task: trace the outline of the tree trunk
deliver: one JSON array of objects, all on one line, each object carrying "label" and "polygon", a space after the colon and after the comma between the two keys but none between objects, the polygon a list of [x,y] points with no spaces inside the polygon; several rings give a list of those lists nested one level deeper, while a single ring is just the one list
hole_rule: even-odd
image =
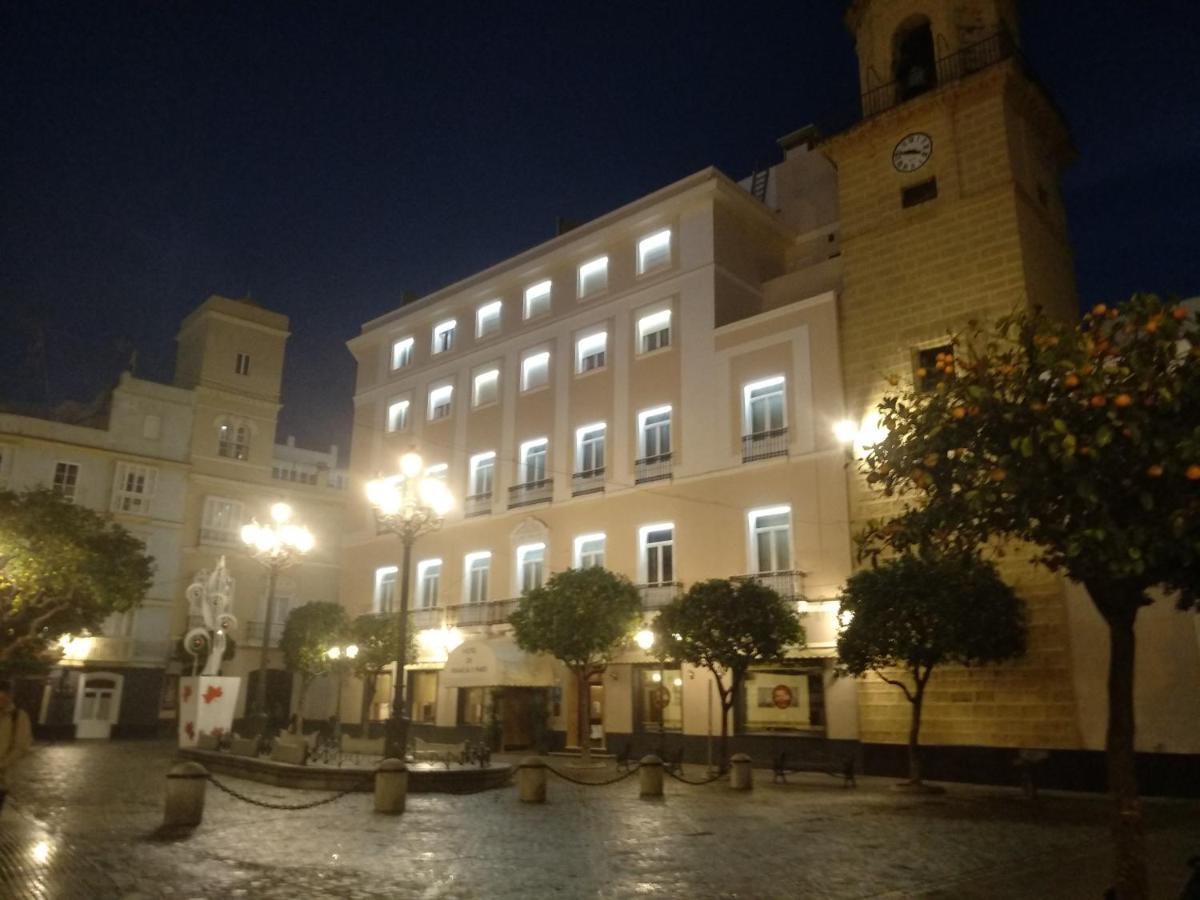
[{"label": "tree trunk", "polygon": [[370,710],[375,694],[378,674],[368,674],[363,677],[363,686],[362,701],[360,707],[360,737],[368,737],[368,733],[370,721]]},{"label": "tree trunk", "polygon": [[307,692],[311,683],[310,679],[301,677],[300,689],[297,701],[297,708],[296,715],[298,720],[296,728],[296,733],[303,734],[305,705]]},{"label": "tree trunk", "polygon": [[925,683],[918,678],[911,701],[912,710],[907,752],[908,756],[909,783],[915,785],[921,785],[921,779],[919,745],[919,735],[923,705]]},{"label": "tree trunk", "polygon": [[734,701],[738,681],[735,677],[728,691],[724,690],[722,681],[714,671],[713,676],[716,682],[721,708],[721,729],[719,743],[719,750],[718,771],[723,774],[728,771],[729,765],[728,740],[729,736],[729,720]]},{"label": "tree trunk", "polygon": [[577,690],[577,717],[578,737],[581,753],[581,763],[588,766],[592,760],[590,734],[590,667],[585,667],[576,668]]},{"label": "tree trunk", "polygon": [[1144,824],[1137,790],[1134,745],[1135,732],[1134,689],[1135,637],[1134,625],[1141,598],[1139,591],[1136,602],[1125,596],[1115,598],[1115,602],[1097,603],[1108,622],[1110,634],[1110,655],[1108,681],[1109,717],[1106,742],[1108,786],[1114,801],[1113,831],[1116,896],[1121,900],[1143,900],[1149,895]]}]

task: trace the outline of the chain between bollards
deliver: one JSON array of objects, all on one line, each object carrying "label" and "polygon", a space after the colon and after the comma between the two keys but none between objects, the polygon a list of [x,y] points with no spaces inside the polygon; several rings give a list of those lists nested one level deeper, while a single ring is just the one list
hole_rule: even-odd
[{"label": "chain between bollards", "polygon": [[373,772],[354,786],[330,796],[306,803],[296,804],[285,804],[262,800],[243,794],[219,781],[212,773],[207,776],[207,780],[222,791],[237,799],[259,807],[278,810],[301,810],[308,809],[331,803],[352,793],[359,792],[361,787],[374,778]]}]

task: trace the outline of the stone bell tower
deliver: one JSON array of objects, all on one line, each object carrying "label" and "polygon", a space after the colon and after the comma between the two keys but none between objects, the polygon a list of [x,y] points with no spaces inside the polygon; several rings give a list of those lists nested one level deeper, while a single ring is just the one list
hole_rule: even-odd
[{"label": "stone bell tower", "polygon": [[[935,355],[954,351],[949,334],[971,318],[995,317],[1035,304],[1065,316],[1077,314],[1073,262],[1058,179],[1074,154],[1064,119],[1021,58],[1015,0],[854,0],[846,16],[859,59],[862,113],[856,124],[826,140],[823,149],[838,168],[844,286],[840,309],[843,363],[848,415],[862,419],[876,406],[891,373],[911,383],[919,370],[933,372]],[[1030,614],[1030,650],[1024,662],[1001,668],[944,673],[924,720],[929,743],[1005,746],[1074,747],[1079,745],[1062,585],[1025,564],[1006,573],[1026,600]],[[863,740],[894,741],[902,738],[894,687],[866,683],[860,698]],[[891,507],[852,473],[850,498],[852,528],[888,513]]]}]

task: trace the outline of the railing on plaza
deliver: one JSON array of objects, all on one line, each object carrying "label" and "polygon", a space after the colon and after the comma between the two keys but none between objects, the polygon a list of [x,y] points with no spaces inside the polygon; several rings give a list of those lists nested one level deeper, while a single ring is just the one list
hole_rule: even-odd
[{"label": "railing on plaza", "polygon": [[742,439],[742,449],[743,463],[788,455],[788,427],[778,428],[744,435]]},{"label": "railing on plaza", "polygon": [[[248,646],[262,646],[264,633],[264,621],[250,621],[245,623],[243,634],[243,641]],[[284,622],[272,622],[269,633],[269,646],[274,647],[278,646],[283,632]]]},{"label": "railing on plaza", "polygon": [[484,493],[469,495],[464,499],[464,514],[468,517],[488,514],[492,512],[492,501],[493,495],[491,491]]},{"label": "railing on plaza", "polygon": [[682,584],[678,582],[663,582],[661,583],[645,584],[637,585],[642,599],[642,606],[644,610],[655,610],[663,608],[682,593]]},{"label": "railing on plaza", "polygon": [[603,491],[605,487],[605,467],[599,467],[574,473],[572,477],[572,496],[576,496]]},{"label": "railing on plaza", "polygon": [[511,598],[501,600],[462,604],[447,607],[445,623],[449,627],[474,626],[485,626],[505,624],[518,605],[520,598]]},{"label": "railing on plaza", "polygon": [[672,452],[640,458],[635,461],[635,483],[642,483],[671,478],[672,472]]},{"label": "railing on plaza", "polygon": [[514,485],[509,488],[508,508],[512,509],[517,507],[550,501],[553,493],[553,480],[549,478],[537,480]]},{"label": "railing on plaza", "polygon": [[1023,63],[1015,42],[1006,28],[1000,28],[988,37],[964,47],[955,53],[939,58],[936,63],[936,80],[931,72],[927,80],[917,83],[894,81],[861,94],[861,113],[863,120],[890,109],[907,100],[941,86],[961,79],[968,75],[1010,58],[1016,58]]},{"label": "railing on plaza", "polygon": [[733,576],[732,581],[754,581],[772,589],[786,600],[805,601],[804,584],[805,572],[797,570],[786,570],[760,573],[755,573]]}]

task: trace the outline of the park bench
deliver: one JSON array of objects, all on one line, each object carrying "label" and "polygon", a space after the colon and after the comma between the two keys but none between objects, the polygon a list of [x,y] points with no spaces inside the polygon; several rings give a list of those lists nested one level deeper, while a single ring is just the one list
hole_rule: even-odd
[{"label": "park bench", "polygon": [[248,757],[257,757],[259,746],[259,739],[256,737],[241,737],[235,734],[231,739],[230,748],[230,752],[234,755]]},{"label": "park bench", "polygon": [[856,786],[854,756],[847,756],[841,759],[835,758],[830,752],[806,752],[802,753],[783,751],[774,758],[774,782],[787,784],[787,774],[810,772],[843,778],[843,787]]},{"label": "park bench", "polygon": [[341,735],[341,751],[345,754],[360,756],[383,756],[385,747],[385,740],[382,736],[377,738],[361,737],[356,737],[348,735]]},{"label": "park bench", "polygon": [[427,741],[421,738],[414,738],[413,760],[437,761],[444,762],[448,765],[452,762],[463,762],[466,746],[466,742],[454,743],[442,743]]},{"label": "park bench", "polygon": [[306,737],[285,732],[281,732],[274,741],[271,752],[271,760],[294,765],[305,765],[310,751],[310,744]]}]

